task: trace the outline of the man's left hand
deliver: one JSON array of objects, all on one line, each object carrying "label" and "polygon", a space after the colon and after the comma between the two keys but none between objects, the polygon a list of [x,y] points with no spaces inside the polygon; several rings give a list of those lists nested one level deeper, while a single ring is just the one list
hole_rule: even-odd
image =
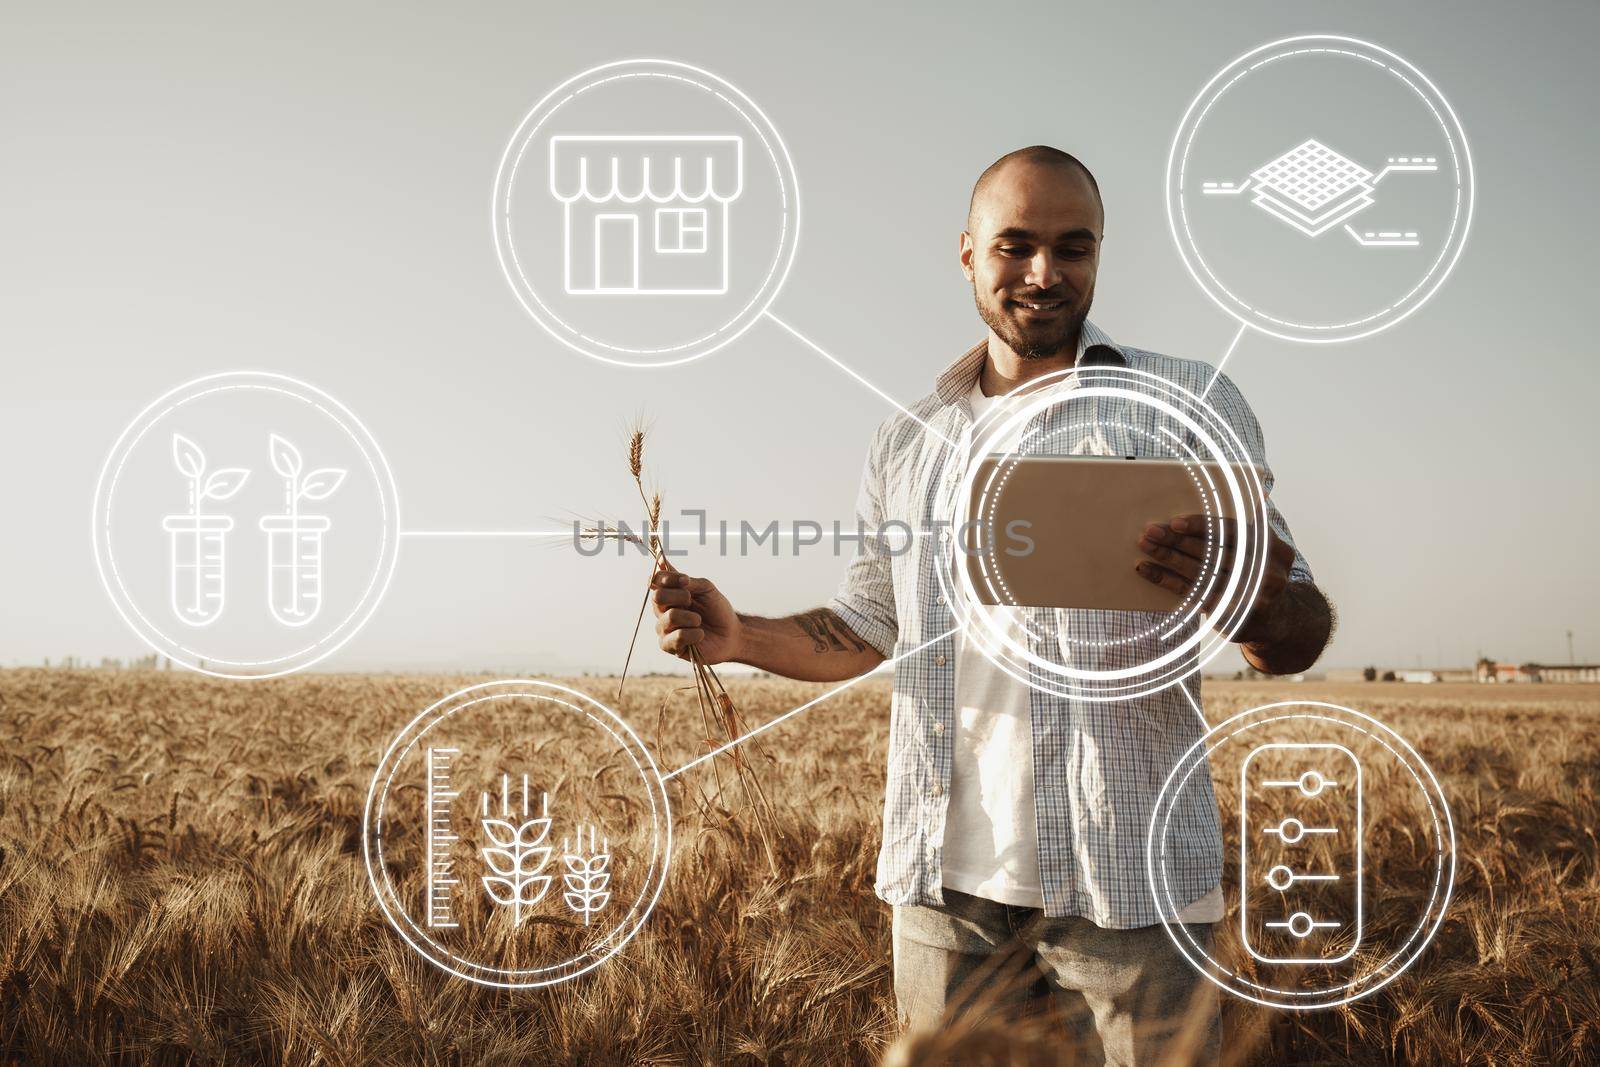
[{"label": "man's left hand", "polygon": [[[1207,557],[1216,558],[1215,545],[1206,537],[1208,526],[1216,525],[1220,540],[1228,546],[1209,584],[1208,595],[1202,607],[1209,615],[1216,612],[1235,560],[1239,542],[1235,518],[1214,519],[1204,514],[1177,515],[1170,522],[1149,524],[1137,544],[1146,557],[1136,564],[1136,571],[1147,580],[1185,598],[1208,567]],[[1251,644],[1271,642],[1277,637],[1274,608],[1287,585],[1296,550],[1268,527],[1267,563],[1257,595],[1245,621],[1231,639],[1237,643]]]}]

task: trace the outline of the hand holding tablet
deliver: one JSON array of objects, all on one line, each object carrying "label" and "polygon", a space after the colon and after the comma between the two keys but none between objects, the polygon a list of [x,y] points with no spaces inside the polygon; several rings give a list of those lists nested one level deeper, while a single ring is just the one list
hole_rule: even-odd
[{"label": "hand holding tablet", "polygon": [[[1145,458],[991,455],[981,461],[968,502],[967,568],[979,600],[984,604],[1155,612],[1188,611],[1198,596],[1203,611],[1216,611],[1241,536],[1221,464]],[[1294,555],[1293,548],[1274,535],[1269,538],[1268,565],[1253,616],[1284,586]],[[982,531],[1007,531],[1007,537],[985,537]],[[1247,477],[1246,468],[1234,467],[1235,479]]]}]

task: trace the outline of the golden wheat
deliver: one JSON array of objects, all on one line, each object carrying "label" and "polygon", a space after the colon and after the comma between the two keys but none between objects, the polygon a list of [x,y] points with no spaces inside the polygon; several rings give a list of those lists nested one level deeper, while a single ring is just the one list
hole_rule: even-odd
[{"label": "golden wheat", "polygon": [[[478,678],[310,675],[242,685],[172,672],[0,670],[0,1063],[875,1063],[896,1045],[887,908],[871,893],[881,818],[888,708],[886,683],[869,679],[764,736],[778,760],[761,768],[776,825],[773,879],[760,836],[698,793],[713,767],[697,767],[667,783],[676,818],[673,863],[656,911],[620,956],[577,980],[539,991],[503,992],[452,979],[416,956],[387,925],[372,896],[359,849],[366,788],[386,740],[429,702]],[[1564,687],[1257,686],[1207,685],[1211,719],[1275,699],[1314,696],[1364,709],[1394,726],[1428,757],[1454,807],[1460,862],[1455,900],[1435,941],[1410,971],[1374,996],[1336,1010],[1291,1015],[1223,998],[1228,1063],[1592,1063],[1600,1059],[1600,799],[1600,692]],[[944,1035],[913,1035],[893,1049],[893,1063],[1068,1063],[1071,1059],[1049,1014],[1026,1022],[971,1017]],[[682,678],[634,679],[617,711],[639,726],[660,725],[648,743],[662,767],[678,767],[705,750],[701,725],[676,712]],[[1415,894],[1423,867],[1399,826],[1376,824],[1370,844],[1376,893]],[[823,690],[772,678],[727,678],[728,688],[752,723],[768,720]],[[608,696],[610,681],[571,678],[568,685]],[[552,774],[594,772],[566,765],[551,745]]]},{"label": "golden wheat", "polygon": [[[661,519],[663,500],[659,487],[647,496],[643,479],[646,430],[641,420],[630,429],[627,466],[646,513],[646,526],[636,541],[648,549],[654,566],[646,587],[617,686],[617,696],[621,699],[641,627],[651,597],[654,575],[675,569],[668,559]],[[735,704],[713,667],[706,662],[697,647],[690,647],[688,657],[708,748],[717,744],[710,720],[716,719],[724,742],[733,743],[747,731]],[[747,747],[758,756],[763,755],[758,743],[752,740],[733,745],[727,752],[760,837],[771,877],[780,876],[773,841],[776,831],[774,814],[756,773],[746,761],[743,750]],[[724,793],[719,769],[713,768],[716,804],[722,806]],[[602,538],[608,536],[604,527],[586,532]],[[621,534],[627,541],[635,538]]]}]

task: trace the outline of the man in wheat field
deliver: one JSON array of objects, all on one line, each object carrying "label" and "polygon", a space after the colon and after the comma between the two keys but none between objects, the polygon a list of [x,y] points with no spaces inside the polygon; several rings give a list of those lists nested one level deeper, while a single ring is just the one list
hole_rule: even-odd
[{"label": "man in wheat field", "polygon": [[[710,580],[669,571],[658,574],[653,599],[661,648],[684,658],[695,647],[709,664],[734,661],[798,680],[841,682],[895,658],[886,801],[875,892],[893,907],[894,989],[903,1022],[930,1027],[974,999],[1011,1011],[1043,991],[1056,1000],[1075,1040],[1113,1064],[1154,1063],[1176,1042],[1214,1059],[1219,1039],[1216,991],[1179,955],[1163,927],[1147,881],[1144,838],[1162,781],[1204,729],[1198,719],[1199,677],[1126,703],[1074,701],[1025,685],[955,634],[906,655],[955,624],[931,570],[931,543],[898,552],[870,539],[854,558],[836,595],[824,607],[779,619],[738,613]],[[946,439],[969,442],[972,423],[997,399],[1054,370],[1105,364],[1150,372],[1207,399],[1263,469],[1267,464],[1259,425],[1237,387],[1209,366],[1119,345],[1088,320],[1103,233],[1103,205],[1092,173],[1069,153],[1037,145],[1008,154],[984,171],[974,189],[959,256],[988,336],[939,374],[935,391],[879,426],[867,456],[857,512],[863,528],[923,528]],[[1316,662],[1332,631],[1332,613],[1275,507],[1271,507],[1267,575],[1236,639],[1246,660],[1268,675],[1301,672]],[[1194,941],[1206,948],[1222,912],[1220,828],[1213,793],[1191,787],[1173,814],[1188,829],[1167,873]],[[1057,611],[1077,666],[1102,670],[1148,662],[1163,650],[1134,612]],[[1145,579],[1183,594],[1202,571],[1203,516],[1151,525],[1129,554]],[[1101,427],[1087,426],[1060,451],[1087,453]]]}]

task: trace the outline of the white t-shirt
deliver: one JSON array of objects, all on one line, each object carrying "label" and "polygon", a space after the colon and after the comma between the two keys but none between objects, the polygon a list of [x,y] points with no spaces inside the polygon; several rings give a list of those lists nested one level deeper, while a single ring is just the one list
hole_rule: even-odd
[{"label": "white t-shirt", "polygon": [[[957,891],[1013,905],[1043,908],[1035,816],[1029,687],[996,665],[975,642],[958,633],[956,639],[953,766],[944,840],[942,883]],[[1224,916],[1221,892],[1219,887],[1179,911],[1178,920],[1187,923],[1217,922]],[[1025,640],[1012,608],[980,606],[974,610],[989,612],[994,624],[1020,643]],[[968,395],[975,423],[999,398],[983,395],[979,376]]]}]

